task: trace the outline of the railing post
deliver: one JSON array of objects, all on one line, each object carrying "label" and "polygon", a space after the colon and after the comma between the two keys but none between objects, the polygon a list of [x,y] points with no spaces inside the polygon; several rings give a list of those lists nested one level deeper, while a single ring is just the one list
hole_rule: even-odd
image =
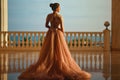
[{"label": "railing post", "polygon": [[110,30],[108,28],[109,24],[110,25],[108,21],[107,20],[104,24],[106,28],[103,32],[104,34],[104,50],[110,50]]}]

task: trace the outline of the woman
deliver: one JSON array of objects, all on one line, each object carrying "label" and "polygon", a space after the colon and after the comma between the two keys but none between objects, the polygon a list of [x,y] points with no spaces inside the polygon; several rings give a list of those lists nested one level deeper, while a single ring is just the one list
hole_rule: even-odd
[{"label": "woman", "polygon": [[40,52],[40,55],[38,61],[34,64],[32,65],[18,77],[21,80],[28,80],[26,79],[35,80],[79,80],[90,79],[91,75],[90,74],[86,72],[81,70],[80,68],[76,63],[71,56],[71,55],[65,40],[64,37],[64,29],[62,17],[60,14],[58,14],[60,10],[60,6],[59,3],[52,3],[54,4],[50,4],[51,9],[52,7],[53,13],[49,14],[48,15],[46,19],[46,27],[49,29],[46,35],[46,37]]}]

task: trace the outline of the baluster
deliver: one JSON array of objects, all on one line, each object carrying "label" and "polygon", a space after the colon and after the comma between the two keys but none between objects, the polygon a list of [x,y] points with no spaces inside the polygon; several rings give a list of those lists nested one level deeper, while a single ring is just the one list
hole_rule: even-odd
[{"label": "baluster", "polygon": [[84,47],[84,33],[82,33],[82,47]]},{"label": "baluster", "polygon": [[33,32],[31,36],[32,38],[31,39],[32,43],[32,47],[34,47],[34,36]]},{"label": "baluster", "polygon": [[13,46],[15,49],[15,42],[16,44],[15,37],[15,33],[13,31]]},{"label": "baluster", "polygon": [[100,48],[98,47],[101,47],[99,45],[99,41],[100,35],[99,37],[99,33],[98,31],[96,38],[96,47]]},{"label": "baluster", "polygon": [[35,42],[34,37],[34,33],[32,33],[32,47],[35,47],[34,40]]},{"label": "baluster", "polygon": [[90,40],[91,42],[90,38],[90,34],[89,32],[87,36],[89,37],[87,37],[88,41],[88,46],[90,49]]},{"label": "baluster", "polygon": [[78,48],[80,48],[80,33],[78,33]]},{"label": "baluster", "polygon": [[102,33],[100,33],[100,43],[99,44],[101,48],[102,46]]},{"label": "baluster", "polygon": [[22,47],[22,39],[21,41],[22,37],[21,39],[22,33],[18,33],[20,34],[19,39],[20,44],[19,42],[20,47]]},{"label": "baluster", "polygon": [[99,45],[102,49],[102,40],[101,42],[102,36],[102,32],[100,32],[99,36],[100,38]]},{"label": "baluster", "polygon": [[20,32],[18,32],[18,46],[20,49]]},{"label": "baluster", "polygon": [[30,41],[31,37],[29,31],[28,33],[28,47],[30,47]]},{"label": "baluster", "polygon": [[34,33],[34,43],[35,47],[34,45],[35,49],[37,46],[36,39],[37,41],[36,37],[36,33]]},{"label": "baluster", "polygon": [[74,33],[74,48],[76,48],[76,33]]},{"label": "baluster", "polygon": [[26,32],[26,45],[27,49],[29,45],[28,39],[29,37],[28,36],[28,32]]},{"label": "baluster", "polygon": [[1,40],[1,46],[3,49],[3,42],[4,32],[1,32],[1,38],[0,36]]},{"label": "baluster", "polygon": [[15,41],[17,41],[16,46],[19,47],[18,45],[19,39],[19,34],[18,36],[19,32],[16,33],[17,40]]},{"label": "baluster", "polygon": [[6,32],[3,32],[3,46],[5,49],[5,43],[6,41],[5,40]]},{"label": "baluster", "polygon": [[11,45],[11,32],[7,32],[9,33],[9,34],[8,38],[9,36],[8,42],[8,46],[10,49]]},{"label": "baluster", "polygon": [[86,47],[90,46],[88,44],[89,41],[88,40],[88,33],[86,33]]},{"label": "baluster", "polygon": [[38,44],[39,46],[38,42],[39,38],[38,37],[38,31],[36,34],[36,44],[37,48],[39,48]]},{"label": "baluster", "polygon": [[94,38],[94,34],[93,32],[91,37],[92,41],[92,47],[94,47],[94,43],[95,41],[94,40],[95,36]]},{"label": "baluster", "polygon": [[90,33],[90,47],[94,46],[93,45],[92,37],[92,33]]},{"label": "baluster", "polygon": [[85,32],[83,37],[84,41],[84,47],[88,46],[87,45],[87,39],[86,41],[87,37]]},{"label": "baluster", "polygon": [[22,48],[24,48],[24,32],[22,32]]},{"label": "baluster", "polygon": [[93,44],[94,46],[92,47],[96,47],[96,33],[94,33],[93,36],[94,36],[94,40]]},{"label": "baluster", "polygon": [[8,31],[8,48],[10,48],[10,33]]},{"label": "baluster", "polygon": [[30,46],[32,49],[32,33],[30,31]]},{"label": "baluster", "polygon": [[9,48],[8,47],[8,32],[5,32],[5,47]]},{"label": "baluster", "polygon": [[38,47],[40,48],[41,47],[40,44],[40,31],[38,34]]},{"label": "baluster", "polygon": [[72,33],[70,33],[70,48],[72,48]]},{"label": "baluster", "polygon": [[28,47],[26,46],[27,44],[27,36],[25,31],[24,34],[24,47]]},{"label": "baluster", "polygon": [[94,47],[97,47],[97,33],[95,33],[95,40]]}]

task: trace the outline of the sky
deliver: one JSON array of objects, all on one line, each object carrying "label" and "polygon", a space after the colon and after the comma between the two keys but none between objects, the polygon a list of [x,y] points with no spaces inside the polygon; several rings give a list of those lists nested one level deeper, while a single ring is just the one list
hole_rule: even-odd
[{"label": "sky", "polygon": [[[63,16],[64,20],[64,25],[65,31],[83,31],[81,32],[90,31],[102,31],[105,29],[104,24],[105,21],[109,21],[111,24],[111,0],[8,0],[8,31],[46,31],[47,29],[46,27],[45,29],[45,24],[46,16],[50,13],[52,13],[52,11],[50,7],[49,6],[50,2],[51,3],[57,2],[60,3],[61,9],[60,14]],[[108,29],[111,29],[111,25],[110,28]]]}]

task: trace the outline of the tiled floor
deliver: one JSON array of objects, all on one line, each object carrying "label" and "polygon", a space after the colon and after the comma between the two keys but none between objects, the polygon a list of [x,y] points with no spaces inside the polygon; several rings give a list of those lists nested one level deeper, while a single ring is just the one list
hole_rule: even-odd
[{"label": "tiled floor", "polygon": [[[120,80],[120,51],[111,51],[113,52],[107,51],[105,52],[101,51],[71,51],[71,54],[72,56],[80,67],[85,70],[91,73],[92,75],[92,76],[91,80]],[[39,56],[39,50],[38,52],[36,51],[1,51],[0,54],[0,80],[17,80],[18,75],[23,71],[31,64],[37,61],[37,60]]]}]

